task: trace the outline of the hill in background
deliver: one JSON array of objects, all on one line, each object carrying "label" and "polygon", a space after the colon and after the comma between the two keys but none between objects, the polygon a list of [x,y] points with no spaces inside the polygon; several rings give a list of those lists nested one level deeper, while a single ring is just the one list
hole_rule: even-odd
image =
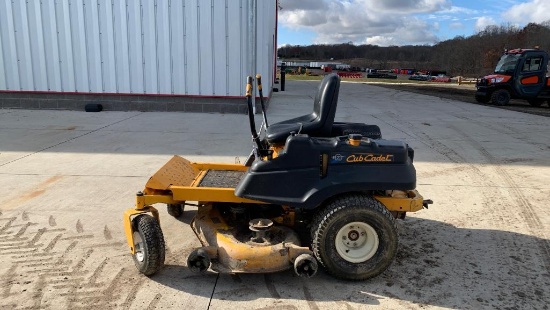
[{"label": "hill in background", "polygon": [[308,60],[326,61],[332,59],[357,67],[382,69],[399,68],[408,68],[438,70],[442,70],[453,76],[459,75],[470,77],[482,76],[492,71],[504,49],[525,48],[533,48],[537,46],[542,50],[550,51],[550,20],[541,24],[531,23],[522,28],[510,25],[496,26],[489,26],[484,30],[474,35],[467,37],[460,36],[439,43],[432,46],[396,46],[382,47],[374,45],[355,45],[351,43],[325,45],[295,46],[291,45],[280,47],[277,54],[281,59]]}]

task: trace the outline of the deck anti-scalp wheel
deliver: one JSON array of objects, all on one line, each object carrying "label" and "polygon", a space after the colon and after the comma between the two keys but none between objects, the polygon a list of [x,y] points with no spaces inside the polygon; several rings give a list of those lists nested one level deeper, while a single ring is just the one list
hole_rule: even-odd
[{"label": "deck anti-scalp wheel", "polygon": [[165,244],[163,234],[157,220],[151,216],[146,214],[142,214],[135,217],[132,221],[134,245],[135,253],[133,257],[134,262],[138,270],[145,275],[152,275],[161,269],[164,264],[165,256]]},{"label": "deck anti-scalp wheel", "polygon": [[339,278],[349,280],[362,280],[374,277],[383,272],[391,263],[397,253],[398,235],[395,220],[389,211],[378,201],[371,197],[362,195],[348,195],[336,199],[319,211],[312,222],[312,246],[315,257],[329,273]]}]

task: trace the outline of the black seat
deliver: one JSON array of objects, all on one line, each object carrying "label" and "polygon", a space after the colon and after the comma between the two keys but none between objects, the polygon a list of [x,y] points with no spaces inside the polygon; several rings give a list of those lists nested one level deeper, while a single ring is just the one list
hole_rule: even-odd
[{"label": "black seat", "polygon": [[322,137],[324,136],[329,137],[331,134],[336,111],[340,84],[340,78],[335,74],[329,74],[322,80],[317,92],[314,102],[314,108],[312,113],[270,125],[266,131],[266,139],[270,144],[277,143],[283,143],[292,132],[311,135],[310,136]]}]

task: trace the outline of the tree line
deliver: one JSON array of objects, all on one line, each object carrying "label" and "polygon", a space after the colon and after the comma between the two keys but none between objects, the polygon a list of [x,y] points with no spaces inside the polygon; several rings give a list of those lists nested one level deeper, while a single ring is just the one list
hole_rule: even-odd
[{"label": "tree line", "polygon": [[282,46],[278,50],[278,56],[285,60],[301,60],[324,61],[333,60],[349,64],[353,67],[384,69],[399,68],[408,68],[420,70],[442,70],[453,76],[459,75],[470,77],[475,77],[491,73],[504,49],[527,48],[537,47],[550,53],[550,20],[540,24],[530,23],[522,28],[513,25],[489,26],[483,30],[469,37],[459,36],[452,39],[440,42],[432,46],[425,45],[419,46],[394,46],[382,47],[374,45],[355,45],[351,42],[342,44],[321,44],[305,46],[293,45]]}]

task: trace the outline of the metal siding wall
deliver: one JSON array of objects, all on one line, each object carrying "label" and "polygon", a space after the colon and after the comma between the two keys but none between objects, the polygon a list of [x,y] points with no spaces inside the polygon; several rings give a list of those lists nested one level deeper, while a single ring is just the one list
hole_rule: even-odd
[{"label": "metal siding wall", "polygon": [[271,92],[273,79],[273,59],[274,55],[273,46],[273,36],[275,32],[275,13],[276,5],[275,1],[260,1],[258,4],[258,20],[257,53],[257,66],[258,70],[262,75],[262,82],[265,86],[264,91],[264,96],[269,96]]},{"label": "metal siding wall", "polygon": [[18,60],[18,56],[16,47],[12,5],[11,1],[0,1],[0,36],[2,40],[3,52],[3,60],[6,79],[6,90],[20,90]]},{"label": "metal siding wall", "polygon": [[156,5],[156,12],[157,14],[156,19],[157,23],[156,27],[157,31],[157,53],[159,93],[166,94],[173,94],[171,78],[171,69],[172,65],[171,60],[171,48],[170,25],[171,21],[169,11],[171,9],[169,0],[159,0]]},{"label": "metal siding wall", "polygon": [[7,88],[6,77],[6,72],[4,66],[3,46],[2,41],[2,34],[0,31],[0,90],[5,89]]},{"label": "metal siding wall", "polygon": [[[71,26],[69,7],[68,2],[59,0],[55,2],[55,16],[57,24],[58,34],[58,40],[60,56],[61,78],[61,91],[65,91],[69,92],[75,89],[75,64],[72,50],[73,44],[71,36],[71,31],[76,32]],[[81,90],[84,91],[92,91],[88,88]]]},{"label": "metal siding wall", "polygon": [[129,61],[129,68],[130,72],[129,76],[130,80],[130,93],[144,93],[144,71],[143,42],[143,37],[141,12],[142,10],[140,0],[129,0],[127,9],[128,19],[127,35],[129,43],[128,47]]},{"label": "metal siding wall", "polygon": [[156,9],[154,1],[142,1],[142,23],[143,39],[144,71],[144,75],[145,93],[152,94],[158,92],[158,76],[157,71],[158,65],[157,61],[156,38],[156,23],[155,19],[156,15]]},{"label": "metal siding wall", "polygon": [[213,14],[212,27],[213,35],[212,39],[213,45],[213,95],[223,96],[227,95],[227,83],[228,79],[227,70],[227,57],[228,53],[227,48],[227,31],[226,22],[227,4],[227,0],[213,0]]},{"label": "metal siding wall", "polygon": [[242,48],[246,45],[243,41],[244,34],[241,30],[243,21],[241,17],[243,12],[242,1],[227,0],[229,5],[228,10],[228,18],[226,22],[228,38],[227,37],[228,45],[227,51],[228,65],[228,70],[227,74],[228,86],[227,95],[234,96],[244,95],[244,88],[245,82],[243,74],[243,67],[244,67],[242,59],[243,52]]},{"label": "metal siding wall", "polygon": [[240,22],[241,22],[239,26],[241,35],[241,39],[240,43],[241,43],[239,51],[241,55],[241,82],[240,80],[241,85],[239,93],[240,97],[244,95],[244,86],[246,82],[245,80],[248,74],[249,64],[248,57],[247,52],[248,54],[248,38],[247,34],[248,30],[248,1],[252,0],[241,0],[241,12],[239,18]]},{"label": "metal siding wall", "polygon": [[185,15],[184,19],[185,25],[185,50],[187,51],[186,56],[186,63],[185,67],[187,87],[186,94],[200,94],[199,72],[200,55],[199,34],[197,30],[198,26],[198,9],[199,11],[197,0],[185,0]]},{"label": "metal siding wall", "polygon": [[46,67],[47,89],[43,89],[41,90],[58,91],[61,89],[61,74],[59,49],[58,45],[57,26],[55,16],[55,6],[53,2],[49,1],[41,5],[41,12],[43,24],[42,23],[44,37],[45,59],[49,59],[46,63]]},{"label": "metal siding wall", "polygon": [[32,67],[32,61],[30,47],[28,23],[27,25],[28,18],[26,6],[24,1],[14,1],[12,9],[13,9],[15,29],[17,36],[15,36],[17,53],[18,53],[19,79],[21,90],[34,90]]},{"label": "metal siding wall", "polygon": [[48,88],[46,69],[45,46],[44,42],[42,17],[41,13],[40,0],[27,0],[27,6],[28,20],[30,39],[31,56],[32,62],[32,69],[34,88],[33,90],[42,90]]},{"label": "metal siding wall", "polygon": [[113,5],[111,0],[99,0],[98,3],[99,25],[99,29],[101,53],[100,57],[102,69],[102,92],[113,93],[118,92],[117,87],[116,78],[117,72],[115,64],[115,54],[113,12]]},{"label": "metal siding wall", "polygon": [[[257,62],[256,66],[257,70],[263,77],[262,82],[266,87],[265,87],[263,92],[264,96],[268,94],[268,77],[267,66],[265,66],[265,61],[267,57],[265,46],[265,33],[266,17],[261,13],[265,11],[265,1],[259,1],[257,5],[257,53]],[[259,96],[259,92],[257,95]]]},{"label": "metal siding wall", "polygon": [[203,0],[198,3],[199,24],[198,22],[199,42],[199,72],[198,72],[200,84],[199,94],[204,95],[209,95],[213,94],[213,72],[214,68],[213,49],[213,31],[214,33],[212,14],[213,13],[212,0],[208,1]]},{"label": "metal siding wall", "polygon": [[[212,96],[242,96],[249,63],[247,52],[248,8],[249,0],[26,0],[2,1],[0,3],[0,90],[112,93],[179,94]],[[258,19],[257,69],[264,77],[263,81],[267,89],[271,89],[275,1],[258,1]]]},{"label": "metal siding wall", "polygon": [[[112,0],[113,8],[113,14],[114,52],[115,62],[114,66],[116,73],[116,86],[117,92],[124,93],[131,93],[130,80],[130,66],[129,47],[128,24],[128,17],[126,0]],[[133,2],[135,0],[129,0]]]},{"label": "metal siding wall", "polygon": [[170,33],[171,39],[171,57],[172,65],[171,70],[172,92],[178,94],[186,94],[185,61],[185,29],[184,18],[185,2],[178,0],[172,0],[171,4],[170,13],[171,29]]},{"label": "metal siding wall", "polygon": [[[84,16],[85,36],[86,40],[89,80],[89,91],[92,92],[98,93],[103,91],[101,56],[101,44],[99,32],[99,26],[98,5],[97,0],[84,0]],[[74,74],[78,76],[78,73]]]}]

